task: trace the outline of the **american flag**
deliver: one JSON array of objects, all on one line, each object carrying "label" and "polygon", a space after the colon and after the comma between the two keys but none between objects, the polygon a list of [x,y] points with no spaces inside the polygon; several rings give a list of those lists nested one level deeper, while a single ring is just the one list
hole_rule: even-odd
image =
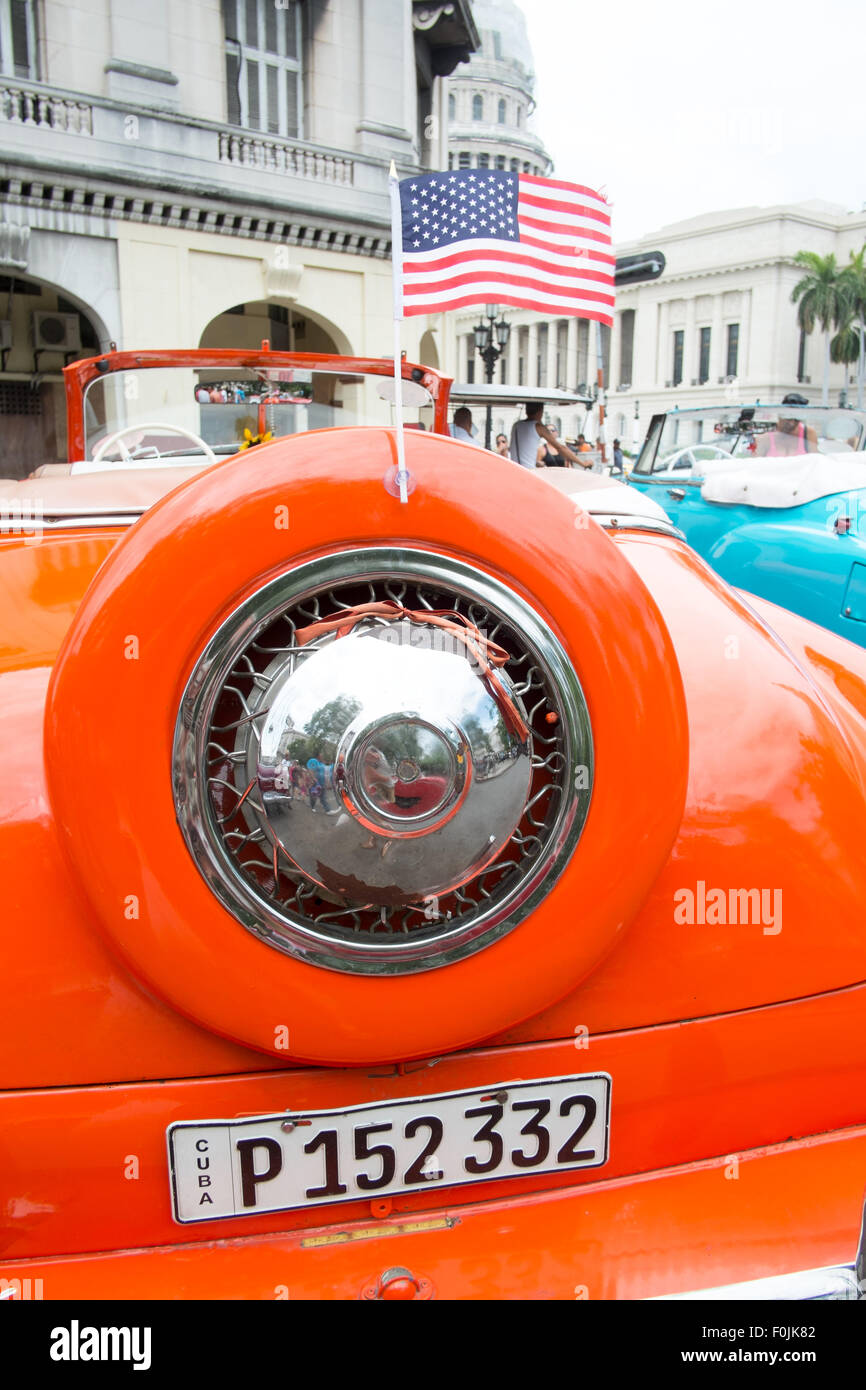
[{"label": "american flag", "polygon": [[581,185],[523,174],[475,169],[421,175],[399,181],[399,223],[402,230],[402,257],[398,245],[394,252],[402,270],[402,313],[408,315],[437,312],[476,303],[505,303],[559,316],[576,315],[612,324],[615,258],[612,247],[609,208],[602,195]]}]

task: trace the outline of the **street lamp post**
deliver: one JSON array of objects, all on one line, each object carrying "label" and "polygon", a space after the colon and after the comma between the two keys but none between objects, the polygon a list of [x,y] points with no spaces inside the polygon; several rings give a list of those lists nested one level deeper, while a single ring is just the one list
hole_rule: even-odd
[{"label": "street lamp post", "polygon": [[[510,331],[510,325],[504,318],[498,317],[500,310],[497,304],[486,304],[484,308],[485,316],[474,328],[475,346],[484,363],[486,380],[488,384],[492,383],[496,363],[507,347]],[[490,450],[492,434],[492,406],[488,403],[486,410],[485,447]]]}]

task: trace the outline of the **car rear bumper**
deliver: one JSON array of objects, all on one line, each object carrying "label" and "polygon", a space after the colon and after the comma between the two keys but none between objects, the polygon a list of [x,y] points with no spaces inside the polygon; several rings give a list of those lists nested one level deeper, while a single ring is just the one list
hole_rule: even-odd
[{"label": "car rear bumper", "polygon": [[408,1217],[370,1219],[297,1232],[0,1264],[0,1288],[7,1296],[67,1300],[113,1299],[324,1300],[379,1297],[384,1272],[399,1267],[409,1272],[423,1297],[462,1299],[820,1298],[861,1296],[866,1289],[863,1246],[858,1247],[866,1172],[866,1126],[668,1169],[509,1199],[449,1206]]}]

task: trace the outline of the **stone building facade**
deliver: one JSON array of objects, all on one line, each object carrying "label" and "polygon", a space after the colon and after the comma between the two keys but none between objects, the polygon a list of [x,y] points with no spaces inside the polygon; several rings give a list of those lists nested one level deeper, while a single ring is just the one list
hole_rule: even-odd
[{"label": "stone building facade", "polygon": [[[619,256],[661,250],[667,263],[660,279],[619,288],[606,378],[611,432],[626,440],[641,434],[653,413],[677,405],[684,408],[725,401],[776,401],[795,390],[812,402],[821,402],[824,368],[824,340],[820,328],[806,338],[800,334],[790,293],[804,272],[793,262],[798,250],[835,254],[840,266],[866,242],[866,211],[847,213],[843,208],[817,202],[764,208],[753,207],[713,213],[668,226],[635,242],[616,246]],[[830,374],[830,400],[835,405],[846,388],[846,367],[833,364]]]},{"label": "stone building facade", "polygon": [[[110,347],[254,346],[267,336],[276,347],[386,355],[393,351],[388,168],[392,157],[402,174],[445,163],[443,108],[446,76],[478,46],[470,0],[440,4],[406,0],[148,0],[0,0],[0,415],[0,473],[22,472],[65,451],[61,369],[66,361]],[[436,343],[426,319],[407,320],[403,341],[408,353],[436,364]]]}]

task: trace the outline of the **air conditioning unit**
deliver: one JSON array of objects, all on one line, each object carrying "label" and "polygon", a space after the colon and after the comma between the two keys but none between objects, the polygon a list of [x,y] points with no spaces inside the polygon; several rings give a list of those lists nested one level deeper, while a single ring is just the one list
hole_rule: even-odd
[{"label": "air conditioning unit", "polygon": [[81,350],[80,322],[78,314],[46,311],[34,311],[32,315],[34,346],[38,351],[53,351],[65,353]]},{"label": "air conditioning unit", "polygon": [[11,320],[0,320],[0,350],[5,350],[11,348],[12,344],[12,324]]}]

